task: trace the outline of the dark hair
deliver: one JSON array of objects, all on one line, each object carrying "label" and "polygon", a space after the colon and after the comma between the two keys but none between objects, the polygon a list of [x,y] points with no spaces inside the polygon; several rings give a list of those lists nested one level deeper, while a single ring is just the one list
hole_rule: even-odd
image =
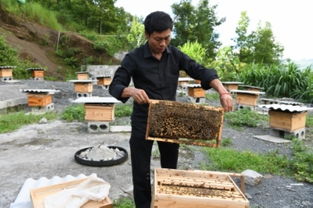
[{"label": "dark hair", "polygon": [[170,29],[172,30],[173,26],[173,21],[170,16],[166,13],[161,11],[156,11],[151,13],[145,18],[144,22],[145,30],[146,33],[151,34],[154,32],[161,32],[165,30]]}]

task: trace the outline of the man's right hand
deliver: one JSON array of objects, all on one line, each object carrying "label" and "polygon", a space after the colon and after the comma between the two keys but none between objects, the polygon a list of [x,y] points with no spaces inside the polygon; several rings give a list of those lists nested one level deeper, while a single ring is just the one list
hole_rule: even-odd
[{"label": "man's right hand", "polygon": [[145,91],[144,90],[131,87],[128,87],[124,88],[124,89],[122,93],[122,97],[133,97],[134,101],[140,104],[150,103],[149,102],[149,98]]}]

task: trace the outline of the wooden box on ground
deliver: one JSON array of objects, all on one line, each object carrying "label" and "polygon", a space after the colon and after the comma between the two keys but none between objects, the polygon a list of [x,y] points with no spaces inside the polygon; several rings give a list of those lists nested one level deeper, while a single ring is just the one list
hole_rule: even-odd
[{"label": "wooden box on ground", "polygon": [[38,93],[33,94],[31,93],[30,93],[26,96],[28,96],[28,106],[37,107],[43,106],[47,106],[48,104],[52,103],[52,96],[51,94],[41,93],[42,94]]},{"label": "wooden box on ground", "polygon": [[97,85],[106,86],[110,85],[112,80],[111,77],[97,77]]},{"label": "wooden box on ground", "polygon": [[85,120],[90,121],[110,121],[114,120],[114,113],[115,105],[113,104],[85,104]]},{"label": "wooden box on ground", "polygon": [[32,71],[32,77],[35,78],[44,78],[44,70],[36,70]]},{"label": "wooden box on ground", "polygon": [[[75,180],[58,184],[54,185],[47,186],[31,190],[31,197],[33,204],[33,208],[44,208],[44,198],[52,194],[54,194],[67,188],[71,188],[78,184],[82,182],[87,179],[77,179],[79,180]],[[82,206],[82,208],[112,208],[112,202],[108,196],[107,198],[106,198],[99,202],[95,201],[89,201]]]},{"label": "wooden box on ground", "polygon": [[298,129],[305,128],[306,118],[307,112],[289,112],[285,111],[269,110],[269,119],[270,127],[276,129],[283,130],[291,132],[296,130]]},{"label": "wooden box on ground", "polygon": [[77,82],[74,84],[74,88],[75,92],[80,93],[91,93],[93,90],[93,86],[91,82],[89,83],[84,83]]},{"label": "wooden box on ground", "polygon": [[191,207],[204,208],[249,208],[249,202],[241,191],[229,175],[220,172],[193,170],[178,170],[157,168],[154,172],[154,181],[152,202],[151,207],[154,208],[187,208]]},{"label": "wooden box on ground", "polygon": [[13,76],[12,73],[12,69],[10,68],[0,68],[0,78],[5,77],[12,77]]},{"label": "wooden box on ground", "polygon": [[265,94],[264,92],[253,91],[243,90],[231,90],[231,93],[235,94],[236,100],[236,104],[238,105],[255,106],[257,105],[258,101],[260,95]]},{"label": "wooden box on ground", "polygon": [[208,146],[215,147],[220,146],[224,112],[223,107],[215,107],[186,103],[182,103],[173,101],[151,100],[149,107],[146,135],[147,140],[165,141],[165,142],[189,144],[201,146]]},{"label": "wooden box on ground", "polygon": [[230,81],[228,82],[222,82],[223,86],[229,91],[233,90],[237,90],[239,85],[243,83],[241,82],[237,82],[233,81],[235,82]]},{"label": "wooden box on ground", "polygon": [[205,97],[205,91],[200,87],[192,87],[194,88],[188,87],[188,95],[195,98],[200,98]]}]

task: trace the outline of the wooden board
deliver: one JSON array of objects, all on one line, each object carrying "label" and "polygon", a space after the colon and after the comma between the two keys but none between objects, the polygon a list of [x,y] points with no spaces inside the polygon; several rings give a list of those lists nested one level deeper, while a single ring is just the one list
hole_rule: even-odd
[{"label": "wooden board", "polygon": [[79,73],[81,74],[77,74],[77,79],[80,80],[88,80],[89,78],[89,74],[87,73]]},{"label": "wooden board", "polygon": [[98,82],[97,80],[97,85],[101,85],[102,87],[102,85],[107,86],[111,84],[112,79],[109,77],[105,77],[101,78],[97,78]]},{"label": "wooden board", "polygon": [[218,107],[206,106],[188,103],[183,103],[172,101],[151,100],[149,107],[146,135],[147,140],[165,141],[165,142],[189,144],[201,146],[220,146],[224,111],[222,107]]},{"label": "wooden board", "polygon": [[205,91],[200,87],[198,88],[188,88],[188,95],[195,98],[200,98],[205,97]]},{"label": "wooden board", "polygon": [[32,71],[32,77],[35,78],[43,78],[44,76],[44,70],[38,71],[40,70],[35,70],[37,71]]},{"label": "wooden board", "polygon": [[156,168],[154,172],[153,194],[152,207],[155,208],[184,208],[188,207],[207,208],[207,207],[214,208],[224,208],[228,207],[235,208],[245,208],[249,207],[249,202],[230,176],[231,173],[227,173],[211,171],[189,170],[180,170]]},{"label": "wooden board", "polygon": [[[50,196],[48,195],[54,194],[67,188],[71,188],[78,184],[83,182],[86,178],[82,179],[80,179],[62,183],[43,187],[31,190],[31,197],[33,205],[33,208],[44,208],[44,201],[45,197]],[[84,208],[112,208],[112,202],[108,197],[103,200],[99,202],[95,201],[90,201],[86,203],[81,207]]]},{"label": "wooden board", "polygon": [[76,83],[75,82],[74,87],[75,92],[82,93],[91,93],[93,91],[93,87],[92,83]]},{"label": "wooden board", "polygon": [[257,104],[257,102],[259,95],[254,94],[242,93],[237,93],[236,98],[236,103],[239,104],[243,105],[256,106]]}]

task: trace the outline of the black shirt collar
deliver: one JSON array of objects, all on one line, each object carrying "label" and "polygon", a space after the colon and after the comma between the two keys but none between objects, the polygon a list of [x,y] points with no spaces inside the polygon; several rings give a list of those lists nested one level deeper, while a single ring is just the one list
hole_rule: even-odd
[{"label": "black shirt collar", "polygon": [[[153,57],[151,51],[149,47],[148,42],[146,42],[144,46],[144,58],[146,58]],[[171,50],[168,46],[165,51],[162,53],[171,53]]]}]

